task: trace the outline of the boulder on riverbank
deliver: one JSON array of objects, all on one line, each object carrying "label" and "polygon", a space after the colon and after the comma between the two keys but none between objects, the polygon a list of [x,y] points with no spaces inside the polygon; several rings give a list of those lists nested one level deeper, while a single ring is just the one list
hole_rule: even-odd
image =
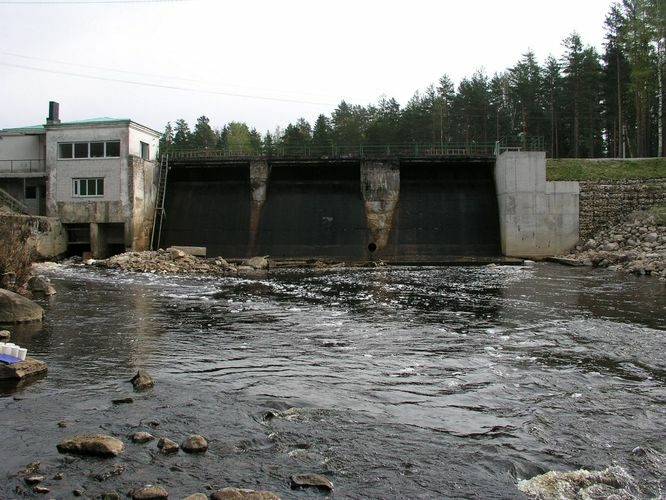
[{"label": "boulder on riverbank", "polygon": [[651,211],[631,213],[621,224],[612,226],[600,231],[591,238],[580,242],[571,254],[554,258],[554,261],[570,265],[583,265],[608,268],[633,273],[637,275],[652,275],[666,281],[666,221]]},{"label": "boulder on riverbank", "polygon": [[45,362],[29,357],[28,356],[25,360],[7,365],[3,364],[0,364],[0,380],[21,380],[43,374],[47,372],[47,365]]},{"label": "boulder on riverbank", "polygon": [[44,313],[43,308],[34,302],[18,294],[5,289],[0,288],[0,324],[5,323],[19,323],[37,321],[42,321]]}]

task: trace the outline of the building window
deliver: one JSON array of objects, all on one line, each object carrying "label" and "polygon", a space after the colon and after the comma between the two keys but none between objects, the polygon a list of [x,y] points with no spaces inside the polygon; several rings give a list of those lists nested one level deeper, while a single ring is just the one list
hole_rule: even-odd
[{"label": "building window", "polygon": [[37,187],[35,186],[26,186],[25,189],[25,199],[36,199],[37,197]]},{"label": "building window", "polygon": [[120,157],[120,141],[97,141],[93,142],[85,142],[63,143],[58,143],[58,159],[65,159],[112,158],[116,158]]},{"label": "building window", "polygon": [[58,155],[59,159],[69,159],[73,158],[73,144],[71,143],[61,143],[59,144]]},{"label": "building window", "polygon": [[85,158],[89,158],[89,143],[75,143],[74,146],[74,157],[78,159]]},{"label": "building window", "polygon": [[150,153],[149,144],[141,141],[140,143],[141,147],[141,158],[144,160],[150,160]]},{"label": "building window", "polygon": [[90,156],[91,158],[95,158],[104,157],[105,155],[105,143],[103,142],[91,142],[90,145]]},{"label": "building window", "polygon": [[108,157],[120,157],[120,141],[109,141],[105,143],[106,147],[106,152],[105,156]]},{"label": "building window", "polygon": [[81,179],[73,179],[73,197],[99,197],[104,195],[104,178],[83,178]]}]

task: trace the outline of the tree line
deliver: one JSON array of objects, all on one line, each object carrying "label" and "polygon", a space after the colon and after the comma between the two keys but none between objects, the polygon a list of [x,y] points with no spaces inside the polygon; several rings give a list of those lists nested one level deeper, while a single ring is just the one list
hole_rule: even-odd
[{"label": "tree line", "polygon": [[277,148],[325,150],[332,147],[366,144],[448,144],[501,141],[511,145],[526,145],[527,141],[537,138],[550,157],[638,157],[665,156],[664,145],[666,130],[663,110],[666,51],[666,2],[662,0],[622,0],[611,5],[605,20],[605,37],[602,54],[585,43],[575,31],[564,39],[562,57],[549,56],[541,65],[534,52],[529,50],[509,69],[489,76],[482,68],[456,85],[446,73],[423,91],[417,91],[403,107],[393,98],[382,96],[377,103],[364,106],[350,104],[343,100],[329,116],[321,114],[312,125],[302,117],[284,128],[262,134],[240,122],[231,122],[221,128],[214,129],[205,115],[198,118],[192,131],[184,119],[167,124],[160,143],[161,150],[197,148],[225,148],[270,153]]}]

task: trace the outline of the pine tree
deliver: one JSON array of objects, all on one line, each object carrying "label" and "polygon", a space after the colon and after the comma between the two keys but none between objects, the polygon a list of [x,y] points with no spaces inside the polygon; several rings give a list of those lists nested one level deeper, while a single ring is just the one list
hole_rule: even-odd
[{"label": "pine tree", "polygon": [[189,147],[191,138],[191,134],[189,126],[185,120],[181,118],[176,121],[175,126],[175,131],[173,139],[173,143],[174,147],[179,148],[185,148]]},{"label": "pine tree", "polygon": [[560,153],[559,141],[560,133],[560,118],[562,111],[562,105],[563,83],[560,64],[553,56],[549,56],[542,70],[542,93],[546,107],[545,120],[548,132],[547,147],[551,158],[560,158]]},{"label": "pine tree", "polygon": [[318,156],[329,155],[331,151],[333,139],[332,130],[329,119],[325,115],[320,114],[315,122],[312,135],[312,149],[314,154]]},{"label": "pine tree", "polygon": [[174,135],[172,126],[170,120],[166,125],[163,133],[160,138],[159,143],[159,148],[160,154],[168,153],[173,146],[174,140]]},{"label": "pine tree", "polygon": [[377,106],[368,106],[368,124],[366,132],[366,140],[368,144],[375,145],[384,145],[395,144],[399,142],[400,112],[400,107],[396,99],[383,97],[379,99]]},{"label": "pine tree", "polygon": [[520,121],[520,135],[525,141],[529,135],[539,136],[543,135],[542,125],[543,111],[541,100],[542,80],[541,71],[533,51],[529,50],[517,64],[509,70],[509,79],[511,96],[519,111]]},{"label": "pine tree", "polygon": [[623,0],[623,13],[625,21],[622,28],[620,40],[630,66],[630,86],[634,95],[635,118],[635,134],[634,141],[636,153],[639,157],[649,156],[651,152],[650,141],[651,137],[651,104],[656,101],[658,84],[657,57],[653,42],[655,38],[655,26],[650,16],[652,12],[649,0]]},{"label": "pine tree", "polygon": [[364,136],[367,117],[367,111],[362,106],[351,106],[343,100],[333,112],[332,117],[333,132],[336,145],[344,153],[345,150],[357,152],[359,145],[364,143]]},{"label": "pine tree", "polygon": [[197,119],[191,138],[191,145],[195,147],[206,148],[214,148],[217,142],[217,137],[209,123],[209,120],[204,114]]},{"label": "pine tree", "polygon": [[484,141],[489,141],[491,119],[490,114],[490,104],[489,81],[484,71],[480,69],[475,72],[470,79],[464,78],[459,85],[453,108],[454,119],[458,126],[458,140],[466,143]]},{"label": "pine tree", "polygon": [[607,137],[607,151],[609,157],[626,157],[625,133],[630,100],[629,81],[630,69],[623,50],[620,38],[623,25],[625,21],[620,7],[617,3],[612,5],[605,21],[606,30],[603,59],[604,64],[603,73],[603,95],[605,126]]}]

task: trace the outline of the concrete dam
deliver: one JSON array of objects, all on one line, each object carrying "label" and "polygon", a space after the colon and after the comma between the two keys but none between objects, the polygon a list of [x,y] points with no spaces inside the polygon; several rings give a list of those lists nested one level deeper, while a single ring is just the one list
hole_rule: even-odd
[{"label": "concrete dam", "polygon": [[[521,169],[535,170],[534,162],[506,154],[499,157],[364,158],[309,159],[305,158],[254,159],[246,158],[175,158],[170,162],[164,207],[165,211],[160,238],[160,247],[177,245],[206,247],[208,256],[235,258],[263,255],[279,258],[381,259],[396,262],[439,262],[506,256],[532,256],[553,252],[553,245],[573,245],[577,239],[577,221],[574,235],[561,236],[561,221],[552,219],[551,214],[539,214],[538,190],[548,191],[545,180],[545,158],[542,177],[537,172],[524,177],[517,172]],[[525,178],[534,180],[522,193]]]}]

